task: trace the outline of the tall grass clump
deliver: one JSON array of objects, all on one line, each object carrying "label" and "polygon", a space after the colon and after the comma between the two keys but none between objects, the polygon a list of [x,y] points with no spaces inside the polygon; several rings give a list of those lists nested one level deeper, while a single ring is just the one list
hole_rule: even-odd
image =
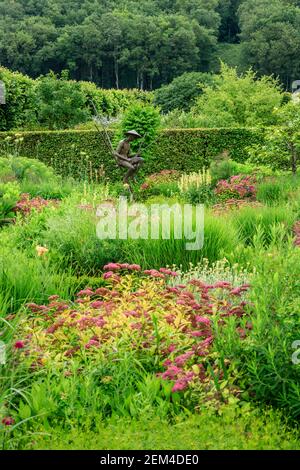
[{"label": "tall grass clump", "polygon": [[[243,341],[239,357],[240,367],[244,372],[244,379],[243,386],[247,388],[253,399],[260,403],[264,402],[280,408],[284,408],[289,417],[299,419],[300,413],[300,391],[299,387],[300,379],[299,348],[295,347],[294,342],[299,340],[299,320],[300,302],[299,298],[300,282],[300,251],[290,244],[284,249],[280,247],[274,247],[270,250],[255,253],[255,259],[257,274],[251,281],[252,286],[250,296],[253,306],[251,317],[251,331],[247,339]],[[226,345],[224,345],[224,354],[227,354]]]},{"label": "tall grass clump", "polygon": [[285,229],[287,237],[291,234],[293,224],[297,216],[289,206],[273,206],[271,207],[264,207],[260,208],[254,207],[244,207],[232,215],[232,221],[238,231],[240,239],[246,245],[252,244],[257,233],[258,227],[261,227],[263,239],[265,244],[268,245],[271,240],[272,227],[278,225],[282,225]]},{"label": "tall grass clump", "polygon": [[279,181],[269,180],[270,181],[265,181],[261,183],[257,186],[257,190],[256,197],[259,202],[269,205],[274,205],[286,202],[289,196],[290,186],[286,185]]},{"label": "tall grass clump", "polygon": [[205,258],[211,263],[221,259],[233,251],[238,242],[238,238],[237,231],[233,224],[228,220],[216,217],[206,210],[204,220],[204,240],[202,248],[193,250],[187,250],[186,244],[192,242],[184,236],[181,240],[175,239],[173,225],[171,228],[171,235],[170,239],[164,240],[161,235],[158,240],[146,239],[148,240],[134,240],[130,239],[123,247],[123,260],[130,261],[139,264],[144,268],[158,268],[169,265],[170,266],[175,265],[180,266],[184,269],[188,269],[191,263],[196,264]]}]

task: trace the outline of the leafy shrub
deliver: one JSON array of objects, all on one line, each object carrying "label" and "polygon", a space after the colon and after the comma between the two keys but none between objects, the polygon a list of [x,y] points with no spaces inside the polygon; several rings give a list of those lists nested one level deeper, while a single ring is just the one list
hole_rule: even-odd
[{"label": "leafy shrub", "polygon": [[135,89],[129,90],[125,89],[121,90],[113,89],[110,90],[98,88],[94,83],[83,81],[79,82],[82,93],[85,95],[86,103],[86,107],[89,109],[90,115],[94,115],[94,109],[91,100],[94,103],[99,114],[111,117],[117,116],[127,110],[131,105],[141,103],[139,104],[149,105],[152,103],[153,95],[151,92]]},{"label": "leafy shrub", "polygon": [[247,198],[251,198],[255,197],[256,193],[256,179],[250,176],[237,175],[231,177],[229,181],[223,180],[219,181],[215,189],[215,192],[219,200],[225,201],[228,199],[236,198],[239,199]]},{"label": "leafy shrub", "polygon": [[35,159],[23,157],[18,157],[11,156],[7,157],[0,157],[0,181],[4,182],[9,181],[17,181],[22,184],[23,182],[37,185],[46,182],[54,184],[58,179],[56,176],[52,168],[48,167],[41,162]]},{"label": "leafy shrub", "polygon": [[[158,109],[151,105],[135,104],[127,109],[123,117],[116,135],[114,141],[116,145],[121,138],[123,138],[125,133],[130,130],[136,130],[143,138],[142,145],[144,150],[141,152],[147,155],[150,151],[150,149],[157,135],[157,132],[160,125],[160,115]],[[140,139],[131,143],[131,145],[133,152],[137,152],[141,145]]]},{"label": "leafy shrub", "polygon": [[268,165],[272,168],[277,169],[291,170],[295,174],[296,174],[300,159],[300,134],[299,130],[300,116],[300,103],[290,102],[284,106],[274,110],[273,114],[276,118],[278,122],[278,127],[267,130],[263,145],[257,143],[248,149],[250,162]]},{"label": "leafy shrub", "polygon": [[6,104],[0,106],[0,131],[5,131],[7,130],[25,127],[36,124],[36,99],[34,91],[35,86],[35,82],[27,76],[17,72],[13,72],[3,67],[0,67],[0,80],[4,82],[6,90]]},{"label": "leafy shrub", "polygon": [[175,170],[162,170],[161,172],[153,174],[147,177],[142,185],[141,184],[139,195],[142,199],[146,199],[152,196],[163,196],[170,197],[180,192],[179,191],[178,184],[179,172]]},{"label": "leafy shrub", "polygon": [[43,126],[49,129],[65,129],[87,120],[89,116],[88,110],[85,106],[85,98],[78,82],[68,80],[67,72],[62,72],[60,77],[51,72],[44,77],[40,78],[37,82],[35,91],[37,99],[37,118],[39,123]]},{"label": "leafy shrub", "polygon": [[0,106],[0,131],[15,129],[30,129],[40,127],[63,129],[84,122],[91,117],[94,113],[90,100],[94,101],[99,113],[111,116],[115,116],[126,110],[131,104],[139,102],[146,104],[151,104],[153,97],[152,93],[135,89],[131,90],[109,90],[99,89],[94,83],[86,82],[77,82],[69,80],[66,72],[62,73],[60,77],[51,73],[34,81],[25,75],[0,67],[0,80],[4,82],[6,87],[6,104]]},{"label": "leafy shrub", "polygon": [[204,85],[212,85],[214,81],[213,75],[208,73],[194,72],[188,72],[176,78],[169,84],[163,86],[155,91],[154,97],[154,101],[161,109],[164,114],[176,109],[187,111],[191,108],[195,100],[201,93]]},{"label": "leafy shrub", "polygon": [[[152,375],[152,379],[157,381],[157,390],[164,390],[161,398],[190,389],[198,395],[202,388],[201,384],[214,387],[211,377],[211,360],[214,361],[215,375],[222,366],[213,353],[215,323],[221,320],[226,324],[230,315],[236,319],[234,326],[238,338],[238,329],[246,314],[248,284],[233,287],[229,282],[218,281],[215,285],[209,285],[195,279],[190,282],[187,288],[173,287],[168,284],[168,280],[178,276],[171,269],[149,270],[142,272],[140,266],[127,264],[109,263],[105,268],[104,278],[108,284],[93,291],[88,287],[77,294],[77,299],[71,304],[52,296],[46,305],[28,304],[28,315],[21,320],[15,340],[25,338],[22,349],[28,350],[25,357],[20,350],[19,360],[24,360],[28,363],[42,361],[43,365],[51,370],[54,364],[58,370],[65,369],[72,366],[71,360],[77,359],[78,365],[89,360],[90,365],[107,363],[106,369],[114,368],[110,364],[114,352],[124,353],[124,347],[139,355],[145,372]],[[113,389],[116,385],[117,377],[108,373],[111,378],[105,387]],[[103,412],[111,414],[112,403],[105,409],[105,401]],[[137,293],[143,288],[142,300]],[[42,347],[37,351],[37,340]],[[199,304],[199,294],[203,298]]]},{"label": "leafy shrub", "polygon": [[194,186],[190,186],[187,190],[183,195],[186,201],[194,205],[199,204],[210,204],[214,202],[215,198],[215,194],[211,186],[212,185],[203,185],[199,187]]},{"label": "leafy shrub", "polygon": [[18,183],[10,182],[5,184],[0,183],[0,226],[1,224],[1,220],[6,219],[12,218],[14,215],[13,209],[14,209],[18,200],[20,193],[20,189]]},{"label": "leafy shrub", "polygon": [[281,106],[283,93],[281,86],[278,80],[268,76],[264,76],[258,79],[255,72],[250,69],[243,75],[239,76],[236,68],[232,68],[222,63],[220,75],[216,77],[215,82],[213,87],[209,86],[204,88],[203,93],[197,100],[196,104],[193,109],[194,114],[198,114],[202,127],[230,127],[243,126],[247,127],[256,126],[265,126],[276,125],[278,121],[277,117],[273,112],[274,108]]}]

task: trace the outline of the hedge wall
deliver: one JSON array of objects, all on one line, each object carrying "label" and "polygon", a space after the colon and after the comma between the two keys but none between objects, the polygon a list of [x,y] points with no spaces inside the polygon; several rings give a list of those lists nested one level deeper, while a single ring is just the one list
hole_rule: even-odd
[{"label": "hedge wall", "polygon": [[[105,144],[104,135],[100,135],[97,131],[67,130],[69,131],[59,131],[8,133],[0,132],[0,154],[6,154],[13,151],[17,148],[20,155],[38,159],[51,166],[60,174],[77,178],[93,177],[97,173],[102,178],[106,178],[112,181],[120,180],[121,171],[116,165]],[[186,172],[196,171],[209,164],[211,160],[224,150],[229,150],[232,159],[242,163],[247,158],[246,147],[263,140],[264,133],[262,129],[237,128],[233,129],[181,129],[161,131],[156,142],[152,148],[151,157],[147,159],[143,168],[144,174],[151,174],[164,169],[174,169]]]}]

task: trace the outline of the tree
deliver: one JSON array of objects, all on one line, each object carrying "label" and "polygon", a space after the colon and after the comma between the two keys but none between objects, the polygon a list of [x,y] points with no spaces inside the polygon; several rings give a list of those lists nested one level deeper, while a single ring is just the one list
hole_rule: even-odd
[{"label": "tree", "polygon": [[243,61],[249,66],[253,66],[256,71],[261,75],[266,74],[273,74],[279,77],[289,90],[291,81],[300,75],[300,64],[299,60],[300,50],[300,9],[297,7],[281,0],[273,0],[271,3],[267,0],[247,0],[240,5],[239,12],[239,20],[241,31],[241,38],[243,46]]},{"label": "tree", "polygon": [[283,98],[283,92],[278,81],[271,77],[265,76],[259,79],[251,69],[243,75],[239,76],[235,68],[231,68],[222,63],[220,76],[216,76],[216,80],[213,87],[205,87],[202,95],[198,98],[195,106],[192,111],[199,115],[199,121],[205,127],[263,126],[275,124],[276,118],[273,113],[273,109],[281,105]]},{"label": "tree", "polygon": [[265,143],[263,146],[256,145],[249,149],[250,162],[268,165],[275,169],[290,169],[295,174],[296,174],[300,159],[300,103],[289,102],[289,103],[282,107],[274,110],[274,114],[276,117],[279,125],[266,132]]},{"label": "tree", "polygon": [[243,0],[223,0],[219,2],[217,10],[221,17],[221,24],[219,30],[219,38],[221,42],[235,43],[239,40],[238,36],[240,32],[239,26],[238,15],[238,9]]},{"label": "tree", "polygon": [[133,0],[48,0],[0,0],[0,50],[1,64],[11,69],[21,71],[35,77],[52,70],[59,72],[64,69],[70,70],[71,77],[80,80],[91,80],[104,87],[152,89],[170,81],[175,77],[185,72],[194,70],[207,71],[216,45],[220,18],[216,10],[218,0],[141,0],[137,2]]},{"label": "tree", "polygon": [[155,91],[155,103],[161,107],[162,112],[167,113],[175,109],[181,109],[179,110],[189,111],[194,104],[196,98],[201,95],[204,86],[209,86],[213,84],[214,80],[213,76],[211,74],[198,72],[188,72],[176,78],[169,84],[163,86]]},{"label": "tree", "polygon": [[67,72],[62,72],[60,77],[51,72],[47,76],[40,78],[35,89],[37,101],[37,112],[38,122],[42,125],[50,129],[65,129],[86,121],[89,117],[89,113],[86,106],[85,97],[80,88],[80,83],[69,81]]}]

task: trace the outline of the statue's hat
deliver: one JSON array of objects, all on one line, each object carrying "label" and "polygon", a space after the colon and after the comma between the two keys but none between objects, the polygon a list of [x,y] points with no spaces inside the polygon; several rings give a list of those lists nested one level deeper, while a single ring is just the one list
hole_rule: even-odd
[{"label": "statue's hat", "polygon": [[129,130],[131,131],[127,131],[126,134],[127,135],[131,135],[139,138],[143,138],[142,137],[139,133],[134,130]]}]

